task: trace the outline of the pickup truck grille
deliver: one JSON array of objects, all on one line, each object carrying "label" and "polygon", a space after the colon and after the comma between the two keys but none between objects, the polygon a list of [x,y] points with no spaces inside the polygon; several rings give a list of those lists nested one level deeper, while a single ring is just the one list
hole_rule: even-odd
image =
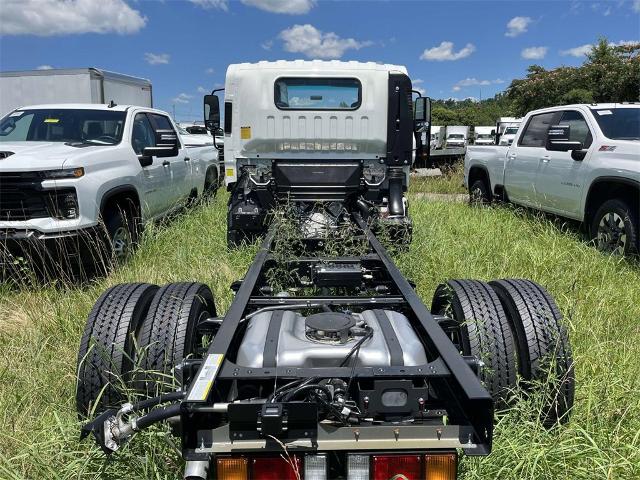
[{"label": "pickup truck grille", "polygon": [[50,195],[41,189],[41,178],[37,172],[2,172],[0,175],[0,221],[16,221],[27,220],[35,218],[45,218],[50,216],[48,205]]}]

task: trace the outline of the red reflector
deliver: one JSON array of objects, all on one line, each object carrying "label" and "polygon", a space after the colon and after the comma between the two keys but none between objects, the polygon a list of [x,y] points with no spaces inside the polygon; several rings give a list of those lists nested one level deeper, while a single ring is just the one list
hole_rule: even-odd
[{"label": "red reflector", "polygon": [[372,480],[418,480],[422,478],[422,460],[420,456],[416,455],[391,455],[387,456],[373,456],[373,465]]},{"label": "red reflector", "polygon": [[[302,464],[299,457],[291,456],[291,463],[283,458],[279,457],[267,458],[255,458],[251,460],[252,470],[252,480],[296,480],[304,475],[302,468]],[[299,473],[299,478],[294,470],[294,465]]]}]

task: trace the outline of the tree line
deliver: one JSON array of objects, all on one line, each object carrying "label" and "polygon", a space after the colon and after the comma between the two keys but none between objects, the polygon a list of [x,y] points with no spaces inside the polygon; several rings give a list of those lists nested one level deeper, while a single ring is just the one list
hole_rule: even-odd
[{"label": "tree line", "polygon": [[521,117],[531,110],[552,106],[579,103],[631,102],[640,100],[640,43],[615,45],[608,42],[606,38],[601,38],[587,55],[583,64],[577,67],[563,66],[550,70],[538,65],[532,65],[528,68],[526,77],[522,79],[514,79],[506,90],[491,98],[479,101],[470,99],[462,100],[434,100],[432,108],[432,124],[437,125],[494,125],[498,117],[509,116]]}]

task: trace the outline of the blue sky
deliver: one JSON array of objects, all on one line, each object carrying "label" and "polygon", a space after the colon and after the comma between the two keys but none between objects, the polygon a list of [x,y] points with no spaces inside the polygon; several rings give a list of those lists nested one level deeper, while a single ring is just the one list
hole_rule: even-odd
[{"label": "blue sky", "polygon": [[435,98],[489,97],[505,88],[513,78],[523,77],[528,65],[535,63],[548,67],[581,64],[585,50],[602,35],[615,43],[640,40],[640,0],[614,1],[445,1],[221,0],[66,0],[0,0],[0,70],[19,70],[51,67],[64,68],[93,66],[122,73],[148,78],[153,82],[155,107],[171,111],[175,105],[177,120],[200,119],[202,92],[223,83],[227,64],[248,61],[306,58],[336,58],[347,60],[376,61],[406,65],[412,78],[422,80],[416,85]]}]

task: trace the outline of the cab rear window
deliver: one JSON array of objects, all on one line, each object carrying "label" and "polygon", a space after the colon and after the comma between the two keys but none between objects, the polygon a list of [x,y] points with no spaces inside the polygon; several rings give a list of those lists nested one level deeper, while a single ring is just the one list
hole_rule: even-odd
[{"label": "cab rear window", "polygon": [[275,104],[279,109],[294,110],[355,110],[360,106],[362,98],[362,89],[360,81],[354,78],[319,78],[281,78],[275,81]]}]

